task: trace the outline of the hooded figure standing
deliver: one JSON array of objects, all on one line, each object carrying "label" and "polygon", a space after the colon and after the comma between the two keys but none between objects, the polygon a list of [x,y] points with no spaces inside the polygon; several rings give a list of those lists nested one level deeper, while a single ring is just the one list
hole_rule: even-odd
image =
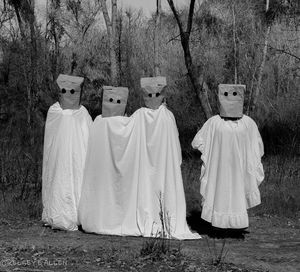
[{"label": "hooded figure standing", "polygon": [[243,106],[245,85],[234,85],[220,84],[218,93],[220,114],[212,117],[208,119],[192,141],[193,148],[198,149],[202,154],[201,158],[203,163],[202,165],[200,178],[201,184],[200,191],[202,198],[202,212],[201,217],[216,227],[221,228],[229,228],[236,229],[247,228],[249,224],[247,210],[261,203],[260,194],[258,187],[264,178],[264,173],[261,158],[263,155],[263,143],[256,124],[251,118],[243,114]]},{"label": "hooded figure standing", "polygon": [[84,78],[80,77],[65,75],[60,74],[57,81],[60,91],[60,97],[59,101],[52,105],[48,110],[45,128],[43,162],[42,187],[42,195],[43,207],[42,220],[53,228],[63,229],[73,231],[78,229],[78,220],[77,212],[81,190],[89,131],[92,120],[86,108],[80,104],[82,89]]},{"label": "hooded figure standing", "polygon": [[142,235],[148,237],[158,236],[166,238],[185,239],[198,239],[201,237],[196,233],[192,233],[189,228],[186,221],[186,203],[181,170],[182,157],[178,131],[175,118],[172,112],[167,109],[165,101],[167,82],[165,77],[160,76],[156,77],[147,77],[140,80],[143,99],[146,107],[141,108],[134,113],[136,123],[139,130],[143,132],[141,151],[139,170],[141,174],[137,188],[137,222]]},{"label": "hooded figure standing", "polygon": [[[129,91],[127,87],[103,86],[102,114],[96,117],[91,127],[90,132],[83,182],[82,191],[79,207],[79,219],[83,230],[88,232],[117,235],[136,234],[135,221],[134,217],[135,211],[134,202],[135,198],[131,186],[132,180],[123,173],[124,169],[132,170],[127,166],[122,166],[123,161],[121,158],[125,149],[128,138],[127,131],[131,129],[130,118],[124,117],[126,108]],[[130,165],[131,161],[126,159],[124,162]]]}]

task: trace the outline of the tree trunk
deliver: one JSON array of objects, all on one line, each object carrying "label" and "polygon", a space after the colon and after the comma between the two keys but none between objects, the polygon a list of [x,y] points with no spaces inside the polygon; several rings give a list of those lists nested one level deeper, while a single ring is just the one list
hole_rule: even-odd
[{"label": "tree trunk", "polygon": [[[30,142],[33,146],[34,142],[34,137],[32,125],[32,117],[34,110],[35,105],[35,101],[34,101],[37,91],[37,42],[35,26],[35,0],[30,0],[25,2],[17,1],[11,3],[15,11],[21,35],[24,46],[25,51],[27,51],[29,56],[29,65],[30,69],[29,71],[25,71],[26,75],[25,76],[29,79],[27,84],[27,105],[26,109],[27,119],[27,125],[30,135]],[[29,33],[30,37],[28,38],[26,35],[25,26],[29,26]],[[23,10],[22,9],[22,5],[24,5]],[[23,23],[22,18],[24,18],[24,22]],[[22,11],[26,10],[26,12]]]},{"label": "tree trunk", "polygon": [[188,71],[188,75],[192,84],[193,88],[196,92],[197,96],[200,100],[201,106],[205,114],[207,119],[211,117],[213,115],[211,107],[209,101],[208,97],[208,93],[209,89],[206,83],[202,74],[199,75],[199,72],[197,67],[193,64],[188,41],[184,39],[182,42],[182,46],[184,51],[184,55],[186,67]]},{"label": "tree trunk", "polygon": [[[257,104],[258,98],[260,93],[261,85],[263,74],[268,48],[269,38],[271,30],[271,22],[268,22],[266,28],[264,40],[263,54],[261,63],[260,64],[258,71],[258,77],[256,87],[253,93],[253,90],[249,95],[249,102],[247,112],[248,115],[254,112]],[[269,0],[266,0],[266,8],[265,12],[268,12],[269,8]]]},{"label": "tree trunk", "polygon": [[117,62],[115,46],[116,34],[117,9],[117,0],[111,0],[112,8],[111,19],[109,16],[107,7],[106,2],[106,0],[100,0],[102,8],[103,15],[105,20],[109,42],[109,48],[110,64],[111,80],[111,84],[113,85],[117,85],[117,79],[118,75],[117,70]]},{"label": "tree trunk", "polygon": [[123,23],[122,14],[119,15],[119,19],[118,26],[119,24],[118,39],[118,76],[118,84],[121,85],[122,77],[122,41]]},{"label": "tree trunk", "polygon": [[[38,67],[37,54],[38,54],[37,49],[37,42],[35,24],[35,1],[31,0],[29,4],[30,4],[30,12],[28,15],[28,19],[30,31],[30,64],[31,68],[30,75],[31,73],[30,82],[30,93],[28,93],[28,106],[30,110],[31,120],[32,116],[35,111],[36,102],[35,99],[37,92],[37,71]],[[29,125],[29,129],[31,130],[31,145],[34,145],[35,140],[32,119]]]},{"label": "tree trunk", "polygon": [[111,1],[112,5],[112,12],[111,21],[112,25],[110,41],[110,52],[111,72],[111,80],[113,85],[117,85],[117,80],[118,76],[117,69],[117,62],[115,46],[116,35],[116,31],[117,11],[117,0],[113,0]]},{"label": "tree trunk", "polygon": [[155,76],[161,75],[160,74],[160,70],[159,51],[159,47],[160,49],[159,40],[160,25],[161,17],[161,0],[156,0],[157,4],[157,7],[155,19],[155,23],[154,42],[154,70]]},{"label": "tree trunk", "polygon": [[269,38],[271,27],[271,25],[270,24],[267,28],[265,35],[264,43],[262,60],[258,71],[258,78],[255,90],[251,95],[252,101],[250,108],[250,111],[252,114],[255,110],[260,92],[263,74],[264,69],[266,60]]},{"label": "tree trunk", "polygon": [[190,80],[194,90],[199,98],[201,105],[207,119],[213,115],[211,107],[209,102],[208,95],[208,91],[210,91],[205,81],[201,66],[200,69],[193,64],[192,58],[189,45],[190,34],[191,32],[193,19],[195,0],[191,0],[190,5],[187,26],[186,30],[183,29],[183,26],[173,2],[173,0],[167,0],[175,18],[178,26],[179,27],[181,42],[184,53],[185,64],[187,69]]},{"label": "tree trunk", "polygon": [[234,56],[234,84],[237,84],[238,80],[238,75],[237,58],[238,60],[237,51],[236,34],[236,21],[235,10],[235,6],[233,2],[232,7],[233,25],[233,38]]},{"label": "tree trunk", "polygon": [[[50,27],[50,34],[53,39],[54,43],[54,50],[52,54],[51,55],[51,71],[53,80],[57,79],[58,73],[58,61],[60,53],[60,35],[58,31],[60,31],[58,29],[60,25],[59,21],[57,18],[57,13],[59,12],[60,8],[60,1],[58,0],[51,0],[50,3],[50,7],[51,13],[49,17],[48,10],[48,0],[47,1],[47,20],[50,19],[49,23]],[[48,29],[46,29],[46,32],[48,32]]]}]

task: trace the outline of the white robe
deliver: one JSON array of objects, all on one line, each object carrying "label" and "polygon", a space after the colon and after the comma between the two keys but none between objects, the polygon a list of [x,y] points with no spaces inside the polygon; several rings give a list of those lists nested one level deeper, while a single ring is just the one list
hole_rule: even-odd
[{"label": "white robe", "polygon": [[163,211],[165,237],[183,239],[196,239],[201,237],[197,234],[191,233],[186,222],[186,205],[180,166],[181,162],[181,152],[176,124],[173,114],[164,106],[156,110],[142,108],[138,110],[130,117],[117,117],[103,118],[99,115],[95,120],[91,128],[82,193],[79,208],[79,219],[85,231],[103,234],[143,236],[161,236],[163,231],[160,215],[160,211]]},{"label": "white robe", "polygon": [[264,178],[264,173],[261,158],[263,155],[263,143],[256,124],[251,118],[245,115],[238,121],[225,121],[218,114],[207,120],[203,126],[193,139],[192,144],[193,148],[200,150],[202,154],[201,158],[203,162],[202,166],[200,179],[201,183],[200,191],[203,202],[202,213],[201,217],[205,220],[212,223],[213,226],[221,228],[245,228],[249,226],[248,219],[247,209],[255,206],[261,204],[260,193],[258,187]]},{"label": "white robe", "polygon": [[50,107],[48,111],[45,128],[43,162],[42,185],[42,195],[43,207],[42,220],[53,227],[68,230],[77,230],[78,220],[77,212],[80,196],[82,184],[83,172],[86,154],[88,137],[89,133],[89,128],[92,123],[92,119],[84,106],[80,106],[79,110],[73,110],[69,109],[63,110],[58,102]]}]

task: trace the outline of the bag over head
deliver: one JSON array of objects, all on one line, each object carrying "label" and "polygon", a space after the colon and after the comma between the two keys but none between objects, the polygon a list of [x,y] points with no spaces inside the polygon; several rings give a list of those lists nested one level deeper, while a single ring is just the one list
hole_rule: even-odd
[{"label": "bag over head", "polygon": [[166,77],[162,77],[161,76],[157,77],[149,77],[141,78],[140,82],[143,94],[143,97],[145,104],[146,107],[154,110],[159,108],[159,107],[162,103],[165,97],[164,94],[164,88],[167,86]]},{"label": "bag over head", "polygon": [[246,86],[244,85],[230,84],[219,84],[218,89],[219,111],[221,117],[227,117],[238,118],[243,116],[244,92],[245,93]]},{"label": "bag over head", "polygon": [[128,98],[129,91],[127,87],[119,87],[107,86],[103,86],[103,90],[102,109],[102,117],[123,116],[124,116]]},{"label": "bag over head", "polygon": [[60,74],[57,79],[56,81],[59,87],[60,91],[60,104],[63,109],[78,109],[80,105],[81,93],[82,92],[81,87],[83,83],[84,79],[83,77],[72,76],[61,74]]}]

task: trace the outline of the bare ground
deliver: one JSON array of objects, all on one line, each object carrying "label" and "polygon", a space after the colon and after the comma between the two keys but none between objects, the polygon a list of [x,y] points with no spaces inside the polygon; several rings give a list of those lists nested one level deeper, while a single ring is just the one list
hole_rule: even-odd
[{"label": "bare ground", "polygon": [[17,219],[0,219],[0,271],[101,271],[141,271],[145,272],[164,271],[181,271],[190,272],[213,271],[243,272],[250,271],[300,271],[300,221],[274,217],[251,217],[249,232],[244,239],[226,239],[225,249],[222,256],[226,258],[217,265],[213,265],[212,260],[221,250],[223,239],[214,240],[203,235],[203,239],[195,241],[170,241],[170,249],[168,253],[157,256],[151,255],[141,256],[141,249],[147,247],[147,243],[151,243],[152,239],[137,237],[123,237],[88,234],[78,231],[74,232],[58,231],[43,227],[41,221]]}]

